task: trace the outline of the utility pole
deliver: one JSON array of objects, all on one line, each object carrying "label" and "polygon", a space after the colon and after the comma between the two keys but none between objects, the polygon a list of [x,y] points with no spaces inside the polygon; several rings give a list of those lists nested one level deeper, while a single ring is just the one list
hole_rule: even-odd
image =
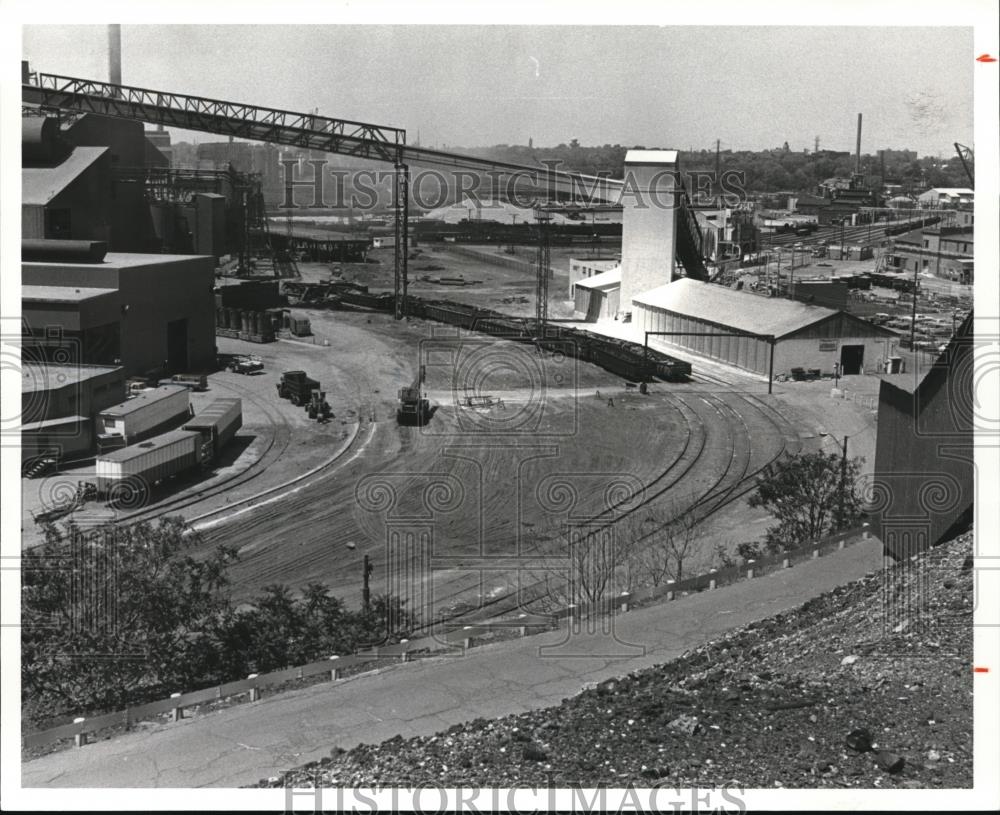
[{"label": "utility pole", "polygon": [[841,471],[839,497],[839,510],[840,514],[839,521],[839,526],[842,528],[845,524],[845,503],[846,481],[847,459],[847,448],[848,436],[845,435],[843,440],[841,464]]},{"label": "utility pole", "polygon": [[363,559],[363,586],[362,593],[363,607],[366,612],[370,610],[370,587],[369,583],[370,577],[373,571],[373,566],[367,553]]},{"label": "utility pole", "polygon": [[536,209],[536,221],[538,229],[537,275],[536,284],[536,335],[540,337],[544,336],[545,325],[547,321],[548,303],[548,290],[550,270],[550,253],[548,229],[549,213],[540,209]]}]

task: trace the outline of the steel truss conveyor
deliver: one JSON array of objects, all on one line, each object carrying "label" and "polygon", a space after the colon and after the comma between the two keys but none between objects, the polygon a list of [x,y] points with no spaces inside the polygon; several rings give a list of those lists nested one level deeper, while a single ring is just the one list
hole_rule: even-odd
[{"label": "steel truss conveyor", "polygon": [[[589,196],[592,201],[617,201],[624,183],[620,180],[563,172],[551,168],[501,162],[406,145],[405,129],[162,91],[113,84],[92,80],[25,71],[22,83],[22,102],[43,108],[95,114],[308,149],[390,163],[395,167],[394,193],[395,221],[395,316],[401,319],[407,294],[408,216],[409,164],[484,173],[495,179],[508,178],[513,183],[544,188],[551,201],[558,193]],[[679,201],[678,257],[689,276],[704,278],[704,268],[700,259],[701,237],[682,187]]]}]

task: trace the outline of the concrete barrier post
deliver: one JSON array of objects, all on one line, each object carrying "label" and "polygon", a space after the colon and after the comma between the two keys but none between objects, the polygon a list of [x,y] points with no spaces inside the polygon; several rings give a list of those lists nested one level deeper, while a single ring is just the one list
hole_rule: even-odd
[{"label": "concrete barrier post", "polygon": [[846,540],[842,537],[838,542],[838,549],[842,550],[844,549],[846,544]]},{"label": "concrete barrier post", "polygon": [[812,551],[812,559],[817,559],[819,556],[819,549],[814,543],[814,547]]},{"label": "concrete barrier post", "polygon": [[870,537],[870,523],[866,522],[862,524],[862,539],[867,541]]},{"label": "concrete barrier post", "polygon": [[785,569],[790,568],[791,564],[790,563],[790,558],[786,556],[786,557],[783,558],[782,563],[782,568]]},{"label": "concrete barrier post", "polygon": [[673,586],[675,581],[671,580],[668,580],[666,586],[667,584],[667,590],[666,597],[667,601],[673,601],[675,598],[675,594]]},{"label": "concrete barrier post", "polygon": [[631,596],[628,591],[623,591],[620,596],[620,608],[621,612],[628,612],[630,608],[630,602]]},{"label": "concrete barrier post", "polygon": [[[87,744],[87,732],[79,732],[74,737],[75,746],[79,748]],[[85,721],[85,717],[74,718],[74,724],[83,724]]]},{"label": "concrete barrier post", "polygon": [[[463,650],[469,650],[472,646],[472,638],[468,633],[463,633],[462,646],[463,644]],[[468,632],[471,628],[471,626],[463,626],[463,632]]]},{"label": "concrete barrier post", "polygon": [[[330,677],[331,681],[335,681],[340,678],[341,674],[339,667],[332,667],[330,671]],[[332,655],[327,658],[331,661],[339,660],[339,655]]]},{"label": "concrete barrier post", "polygon": [[[254,684],[249,690],[249,698],[250,702],[255,702],[259,700],[260,696],[259,688],[255,682]],[[260,674],[253,673],[246,677],[250,680],[256,680]]]},{"label": "concrete barrier post", "polygon": [[407,649],[409,640],[404,638],[400,640],[400,644],[403,649],[401,653],[401,662],[407,662],[409,658]]},{"label": "concrete barrier post", "polygon": [[[173,707],[171,714],[171,721],[175,722],[183,718],[183,708],[178,704]],[[170,699],[176,699],[180,697],[181,693],[177,692],[170,695]]]},{"label": "concrete barrier post", "polygon": [[[523,637],[527,636],[527,626],[523,624],[519,626],[519,636]],[[527,615],[523,613],[518,615],[518,619],[524,620]]]},{"label": "concrete barrier post", "polygon": [[717,587],[717,580],[715,576],[717,569],[711,569],[709,574],[713,576],[711,576],[709,582],[709,590],[715,590]]},{"label": "concrete barrier post", "polygon": [[747,579],[753,579],[755,574],[755,560],[747,560],[747,567],[748,565],[747,574]]}]

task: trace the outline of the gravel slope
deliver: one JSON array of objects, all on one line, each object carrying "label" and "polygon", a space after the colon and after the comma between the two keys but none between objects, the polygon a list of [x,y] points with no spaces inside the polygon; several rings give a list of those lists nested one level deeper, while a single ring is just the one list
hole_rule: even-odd
[{"label": "gravel slope", "polygon": [[712,786],[770,787],[953,788],[972,787],[972,533],[967,533],[918,559],[824,595],[792,612],[758,622],[661,666],[600,684],[553,708],[491,720],[479,719],[430,737],[363,745],[261,782],[256,786],[408,786],[427,782],[453,786],[567,785]]}]

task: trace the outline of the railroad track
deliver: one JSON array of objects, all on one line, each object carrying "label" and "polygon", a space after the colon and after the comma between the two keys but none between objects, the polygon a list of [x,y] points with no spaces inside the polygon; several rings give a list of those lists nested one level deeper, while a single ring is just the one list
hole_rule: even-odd
[{"label": "railroad track", "polygon": [[271,421],[272,435],[261,455],[246,469],[214,484],[206,489],[171,499],[118,516],[117,522],[131,524],[153,519],[171,513],[178,512],[252,481],[260,476],[276,461],[281,457],[290,445],[292,437],[292,425],[287,419],[257,397],[235,389],[220,382],[214,382],[212,387],[220,387],[256,404]]},{"label": "railroad track", "polygon": [[[784,431],[782,424],[787,424],[786,420],[769,406],[753,397],[737,394],[742,399],[754,407],[769,428],[779,432],[782,442],[763,461],[752,467],[753,451],[749,424],[732,406],[714,397],[706,402],[720,418],[730,416],[729,446],[722,456],[728,455],[728,462],[712,483],[697,496],[691,496],[686,512],[695,511],[697,523],[703,522],[726,506],[753,488],[757,474],[791,449],[793,437]],[[542,579],[519,587],[515,591],[492,598],[472,611],[452,617],[446,621],[455,625],[464,624],[515,612],[543,595],[546,581]],[[702,442],[698,458],[650,493],[645,501],[609,521],[608,526],[620,523],[632,514],[651,507],[653,502],[665,498],[670,490],[684,480],[700,457],[705,446]],[[656,534],[656,530],[636,538],[633,545],[640,545]],[[741,453],[737,445],[737,438],[748,442]],[[457,598],[443,597],[442,604]]]}]

